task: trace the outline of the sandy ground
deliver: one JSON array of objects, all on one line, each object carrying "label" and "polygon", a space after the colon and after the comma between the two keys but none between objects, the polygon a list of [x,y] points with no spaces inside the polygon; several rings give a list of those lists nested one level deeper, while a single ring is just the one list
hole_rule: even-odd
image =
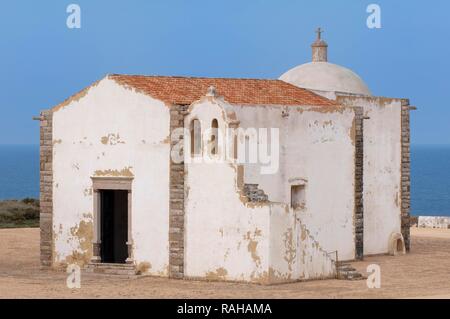
[{"label": "sandy ground", "polygon": [[62,272],[44,271],[39,270],[39,229],[0,229],[0,298],[450,298],[450,230],[417,229],[412,228],[412,253],[405,256],[394,257],[388,256],[367,257],[363,262],[356,262],[352,265],[365,275],[367,264],[380,264],[382,280],[380,289],[368,289],[365,280],[355,281],[326,280],[271,286],[216,282],[199,282],[147,277],[131,280],[88,274],[82,274],[82,289],[71,290],[66,287],[66,274]]}]

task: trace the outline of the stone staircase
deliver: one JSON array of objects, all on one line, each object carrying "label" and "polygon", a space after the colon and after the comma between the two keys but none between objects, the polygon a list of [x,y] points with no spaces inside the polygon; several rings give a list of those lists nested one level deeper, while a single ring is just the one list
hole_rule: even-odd
[{"label": "stone staircase", "polygon": [[362,275],[361,273],[360,273],[348,263],[342,262],[338,262],[337,265],[337,279],[342,280],[361,280],[365,279]]},{"label": "stone staircase", "polygon": [[138,275],[134,264],[127,264],[105,263],[88,263],[84,269],[86,273],[98,274],[107,275],[114,275],[119,277],[130,278],[136,278]]},{"label": "stone staircase", "polygon": [[258,184],[244,184],[244,192],[245,196],[249,199],[250,202],[268,202],[268,195],[264,193],[264,191],[263,190],[258,188]]}]

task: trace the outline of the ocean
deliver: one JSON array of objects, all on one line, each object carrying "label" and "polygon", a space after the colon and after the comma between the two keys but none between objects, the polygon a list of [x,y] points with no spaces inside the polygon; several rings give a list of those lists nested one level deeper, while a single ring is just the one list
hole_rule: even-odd
[{"label": "ocean", "polygon": [[[411,175],[412,179],[411,192],[411,214],[417,216],[450,216],[450,146],[414,145],[411,149]],[[0,180],[0,200],[9,199],[21,199],[27,197],[39,198],[39,146],[35,145],[0,145],[0,165],[1,169]]]},{"label": "ocean", "polygon": [[0,145],[0,200],[9,199],[22,199],[28,197],[39,198],[39,145]]},{"label": "ocean", "polygon": [[450,216],[450,145],[416,145],[411,147],[411,214],[417,216]]}]

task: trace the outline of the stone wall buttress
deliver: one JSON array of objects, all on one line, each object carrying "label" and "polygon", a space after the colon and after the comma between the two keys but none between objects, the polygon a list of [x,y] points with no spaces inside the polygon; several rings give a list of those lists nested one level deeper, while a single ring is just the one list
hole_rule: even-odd
[{"label": "stone wall buttress", "polygon": [[[169,277],[174,278],[184,278],[184,217],[185,213],[184,206],[184,189],[185,171],[184,162],[180,163],[176,163],[171,160],[170,163],[170,182],[169,225]],[[171,107],[170,116],[170,130],[171,134],[176,128],[184,128],[184,117],[187,113],[188,105],[175,105]],[[176,141],[171,141],[171,146],[178,142]],[[181,139],[184,137],[180,136],[178,137]]]},{"label": "stone wall buttress", "polygon": [[411,183],[410,174],[410,109],[409,100],[405,99],[402,100],[401,119],[401,231],[404,239],[406,251],[410,252],[410,187]]},{"label": "stone wall buttress", "polygon": [[355,107],[355,259],[362,260],[364,255],[364,216],[363,193],[364,152],[363,126],[364,122],[364,113],[362,107]]},{"label": "stone wall buttress", "polygon": [[40,262],[42,267],[52,267],[53,249],[53,234],[52,230],[53,216],[53,152],[52,129],[52,125],[53,115],[51,110],[48,110],[41,112],[40,131]]}]

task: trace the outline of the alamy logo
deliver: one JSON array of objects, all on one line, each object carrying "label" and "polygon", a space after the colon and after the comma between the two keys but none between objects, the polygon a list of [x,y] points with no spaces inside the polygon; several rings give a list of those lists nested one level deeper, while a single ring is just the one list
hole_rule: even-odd
[{"label": "alamy logo", "polygon": [[77,4],[71,4],[66,8],[66,13],[69,13],[69,16],[67,17],[66,24],[69,29],[80,29],[81,27],[81,9],[79,5]]},{"label": "alamy logo", "polygon": [[369,289],[377,289],[381,288],[381,267],[376,264],[372,264],[367,267],[367,271],[370,275],[368,277],[366,282]]},{"label": "alamy logo", "polygon": [[69,289],[77,289],[81,288],[81,271],[80,266],[79,266],[75,264],[69,264],[66,271],[69,274],[66,280],[66,284]]},{"label": "alamy logo", "polygon": [[174,163],[221,163],[244,164],[251,164],[259,166],[260,172],[263,175],[274,174],[278,172],[279,166],[280,144],[280,136],[278,128],[229,128],[222,130],[215,128],[209,128],[202,131],[198,120],[194,120],[191,129],[183,128],[178,128],[173,131],[171,135],[171,141],[172,145],[171,154],[171,158]]},{"label": "alamy logo", "polygon": [[381,27],[381,7],[377,4],[369,4],[365,12],[370,13],[366,21],[367,27],[370,29],[380,29]]}]

